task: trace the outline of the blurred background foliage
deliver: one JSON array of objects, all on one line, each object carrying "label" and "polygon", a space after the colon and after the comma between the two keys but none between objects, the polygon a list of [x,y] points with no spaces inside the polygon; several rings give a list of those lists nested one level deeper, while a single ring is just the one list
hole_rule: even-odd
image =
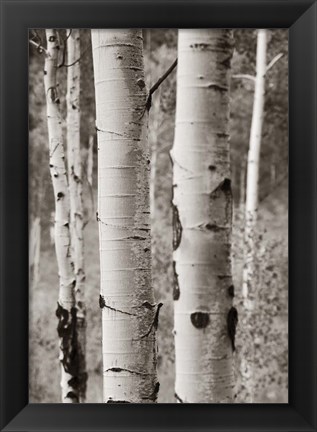
[{"label": "blurred background foliage", "polygon": [[[255,402],[288,402],[288,396],[288,34],[287,30],[269,30],[267,54],[268,64],[279,52],[284,55],[267,73],[259,188],[260,197],[257,258],[258,267],[256,284],[258,295],[256,312],[255,365],[256,387]],[[49,171],[45,97],[43,79],[44,56],[30,44],[29,66],[29,223],[37,217],[41,219],[41,249],[39,282],[30,286],[30,344],[30,402],[60,402],[59,384],[60,374],[55,312],[58,295],[58,276],[54,245],[51,238],[54,206],[53,194]],[[172,217],[171,206],[172,172],[169,153],[173,143],[176,94],[176,72],[174,71],[154,95],[149,117],[149,138],[151,150],[151,195],[153,283],[157,300],[164,303],[160,316],[158,336],[158,360],[160,387],[159,402],[174,402],[174,371],[172,277]],[[88,182],[84,181],[84,198],[88,223],[85,229],[86,289],[87,315],[87,361],[89,377],[86,402],[102,402],[101,321],[101,315],[98,303],[99,293],[99,258],[98,229],[96,220],[97,168],[93,71],[90,37],[90,30],[84,28],[81,32],[81,136],[83,169],[86,173],[88,144],[91,136],[94,141],[93,200],[89,191]],[[231,137],[231,157],[234,206],[233,247],[232,253],[236,308],[241,307],[241,294],[243,259],[243,235],[246,165],[252,112],[254,83],[250,80],[233,77],[237,74],[255,74],[256,30],[234,29],[235,45],[232,66],[230,129]],[[150,88],[177,58],[177,29],[144,29],[144,53],[147,84]],[[61,67],[58,71],[58,89],[65,133],[66,105],[66,82],[67,68]],[[30,37],[46,46],[44,30],[31,30]],[[239,398],[239,337],[236,350],[237,402],[244,403]],[[61,30],[60,36],[62,49],[67,32]]]}]

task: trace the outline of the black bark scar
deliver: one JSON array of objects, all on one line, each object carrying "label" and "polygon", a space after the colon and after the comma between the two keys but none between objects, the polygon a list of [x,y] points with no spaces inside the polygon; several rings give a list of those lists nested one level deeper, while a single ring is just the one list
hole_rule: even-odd
[{"label": "black bark scar", "polygon": [[235,351],[235,340],[236,328],[238,321],[238,313],[236,308],[232,306],[228,313],[227,320],[227,325],[228,335],[230,339],[233,352]]},{"label": "black bark scar", "polygon": [[199,329],[207,327],[207,326],[209,323],[209,314],[204,312],[195,312],[190,315],[190,316],[193,326]]},{"label": "black bark scar", "polygon": [[229,285],[228,292],[229,295],[232,299],[234,296],[234,287],[232,284],[230,287]]},{"label": "black bark scar", "polygon": [[179,299],[180,295],[180,290],[179,286],[178,275],[176,271],[176,263],[177,262],[173,261],[173,296],[173,300],[176,301]]},{"label": "black bark scar", "polygon": [[74,394],[77,400],[79,399],[79,395],[84,395],[86,391],[87,379],[87,372],[81,372],[81,367],[84,362],[84,354],[78,342],[77,325],[77,310],[75,307],[71,308],[71,312],[65,309],[58,303],[57,306],[56,315],[58,319],[58,324],[57,329],[58,335],[61,341],[61,349],[63,354],[61,362],[66,373],[71,374],[71,379],[68,380],[68,384],[73,390],[73,392],[68,392]]},{"label": "black bark scar", "polygon": [[182,233],[182,226],[180,220],[178,208],[172,202],[173,216],[173,250],[175,251],[179,246],[181,241]]},{"label": "black bark scar", "polygon": [[176,397],[177,402],[181,403],[185,403],[184,402],[177,394],[178,393],[174,393],[175,399]]},{"label": "black bark scar", "polygon": [[113,404],[120,404],[131,403],[131,402],[124,400],[116,400],[110,399],[105,403],[110,404],[110,403]]}]

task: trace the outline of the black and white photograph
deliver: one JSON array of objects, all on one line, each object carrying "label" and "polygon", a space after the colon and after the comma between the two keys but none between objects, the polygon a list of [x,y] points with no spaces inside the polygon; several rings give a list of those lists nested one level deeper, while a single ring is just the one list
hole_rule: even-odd
[{"label": "black and white photograph", "polygon": [[186,29],[164,28],[99,29],[77,28],[32,28],[28,32],[29,64],[29,160],[29,403],[124,403],[288,404],[288,294],[289,290],[288,241],[288,140],[288,66],[288,29],[226,28]]}]

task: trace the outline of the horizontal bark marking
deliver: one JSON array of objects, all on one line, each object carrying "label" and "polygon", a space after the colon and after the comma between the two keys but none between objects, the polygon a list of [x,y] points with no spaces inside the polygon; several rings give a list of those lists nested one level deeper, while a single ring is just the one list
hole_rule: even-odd
[{"label": "horizontal bark marking", "polygon": [[209,314],[204,312],[195,312],[190,315],[191,322],[193,325],[195,327],[199,329],[204,328],[206,328],[210,321]]},{"label": "horizontal bark marking", "polygon": [[217,232],[221,232],[230,228],[226,226],[222,226],[214,224],[206,223],[208,224],[203,224],[199,225],[199,228],[202,228],[208,230],[206,231]]},{"label": "horizontal bark marking", "polygon": [[109,399],[106,403],[116,404],[120,404],[131,403],[130,401],[122,400],[114,400],[110,398]]},{"label": "horizontal bark marking", "polygon": [[228,133],[222,132],[217,132],[216,135],[218,138],[229,138],[230,135]]},{"label": "horizontal bark marking", "polygon": [[207,88],[214,89],[221,92],[226,92],[230,89],[226,86],[223,86],[219,84],[215,83],[208,83],[206,86]]},{"label": "horizontal bark marking", "polygon": [[232,276],[230,275],[217,275],[217,278],[220,280],[225,280],[223,279],[230,278],[231,280]]},{"label": "horizontal bark marking", "polygon": [[107,308],[116,312],[117,312],[128,315],[132,316],[136,316],[136,314],[131,313],[117,309],[106,304],[104,297],[101,295],[99,295],[99,306],[101,309],[106,308]]},{"label": "horizontal bark marking", "polygon": [[233,353],[235,350],[235,341],[236,329],[238,321],[238,313],[236,308],[232,306],[228,313],[227,320],[227,325],[228,335],[230,339]]},{"label": "horizontal bark marking", "polygon": [[96,50],[101,48],[110,47],[117,47],[122,46],[133,47],[137,48],[137,45],[132,43],[131,43],[115,42],[117,43],[100,44],[99,44],[96,46],[94,46],[93,50]]},{"label": "horizontal bark marking", "polygon": [[189,45],[190,48],[199,49],[197,50],[203,51],[208,50],[213,51],[213,47],[214,48],[212,44],[204,43],[194,43]]},{"label": "horizontal bark marking", "polygon": [[135,236],[126,237],[126,240],[143,240],[141,241],[146,240],[148,239],[145,237],[135,235]]},{"label": "horizontal bark marking", "polygon": [[128,369],[124,368],[117,367],[113,367],[105,370],[104,372],[115,372],[119,373],[122,372],[128,372],[132,374],[141,375],[141,376],[146,375],[144,376],[150,375],[149,373],[145,373]]}]

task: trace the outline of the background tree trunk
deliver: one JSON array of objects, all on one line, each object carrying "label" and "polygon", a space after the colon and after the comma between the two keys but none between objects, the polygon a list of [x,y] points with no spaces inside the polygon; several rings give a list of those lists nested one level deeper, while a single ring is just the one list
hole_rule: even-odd
[{"label": "background tree trunk", "polygon": [[253,403],[253,369],[254,351],[253,338],[255,311],[254,312],[256,291],[254,285],[256,266],[255,260],[256,240],[256,227],[258,208],[258,191],[259,169],[262,129],[264,110],[265,83],[266,63],[267,30],[258,30],[257,37],[257,48],[255,89],[250,138],[248,157],[247,170],[246,204],[245,213],[245,241],[243,279],[242,293],[244,310],[243,327],[246,337],[241,358],[242,387],[245,392],[245,402]]},{"label": "background tree trunk", "polygon": [[37,216],[31,221],[31,225],[29,233],[29,276],[30,286],[36,287],[39,281],[40,273],[40,260],[41,238],[41,218]]},{"label": "background tree trunk", "polygon": [[88,149],[87,162],[87,180],[90,188],[92,189],[93,185],[93,153],[94,141],[94,137],[95,136],[91,135],[89,137]]},{"label": "background tree trunk", "polygon": [[246,161],[244,157],[241,161],[240,168],[240,181],[239,206],[239,210],[242,214],[243,211],[243,217],[244,219],[245,209],[245,204],[246,190],[246,186],[245,182],[246,178]]},{"label": "background tree trunk", "polygon": [[81,149],[80,144],[80,61],[80,29],[68,30],[67,49],[67,66],[69,64],[67,78],[67,148],[68,174],[70,198],[70,220],[72,252],[76,280],[75,295],[77,314],[77,321],[76,321],[78,341],[78,384],[79,398],[80,402],[85,402],[87,377],[86,368],[86,320],[85,297],[85,277],[86,279],[84,264],[84,222],[82,188],[83,183]]},{"label": "background tree trunk", "polygon": [[55,199],[55,245],[59,276],[59,296],[56,314],[58,318],[58,332],[60,339],[61,380],[62,402],[67,403],[74,403],[79,401],[78,391],[76,382],[78,370],[77,365],[77,345],[76,322],[76,312],[74,291],[76,283],[74,273],[74,267],[71,255],[71,247],[69,211],[69,195],[63,145],[61,117],[59,106],[60,102],[57,91],[57,62],[59,46],[56,30],[49,28],[46,32],[47,42],[47,50],[44,69],[44,79],[47,107],[47,115],[50,161],[50,170]]},{"label": "background tree trunk", "polygon": [[229,95],[230,65],[232,54],[232,34],[230,30],[180,30],[178,46],[177,93],[175,141],[171,154],[174,165],[173,187],[174,263],[174,281],[176,377],[175,395],[178,402],[232,402],[234,385],[233,366],[234,332],[238,313],[232,306],[233,290],[231,268],[232,197],[230,175],[229,134]]},{"label": "background tree trunk", "polygon": [[139,402],[147,403],[156,402],[159,387],[156,370],[156,345],[155,336],[160,305],[154,304],[154,295],[151,282],[151,261],[149,195],[149,152],[147,138],[147,126],[148,114],[145,109],[146,95],[142,46],[143,42],[141,29],[131,30],[92,30],[92,40],[96,101],[96,121],[98,141],[98,213],[100,249],[101,283],[100,305],[102,312],[103,350],[104,402],[108,403],[125,402]]}]

